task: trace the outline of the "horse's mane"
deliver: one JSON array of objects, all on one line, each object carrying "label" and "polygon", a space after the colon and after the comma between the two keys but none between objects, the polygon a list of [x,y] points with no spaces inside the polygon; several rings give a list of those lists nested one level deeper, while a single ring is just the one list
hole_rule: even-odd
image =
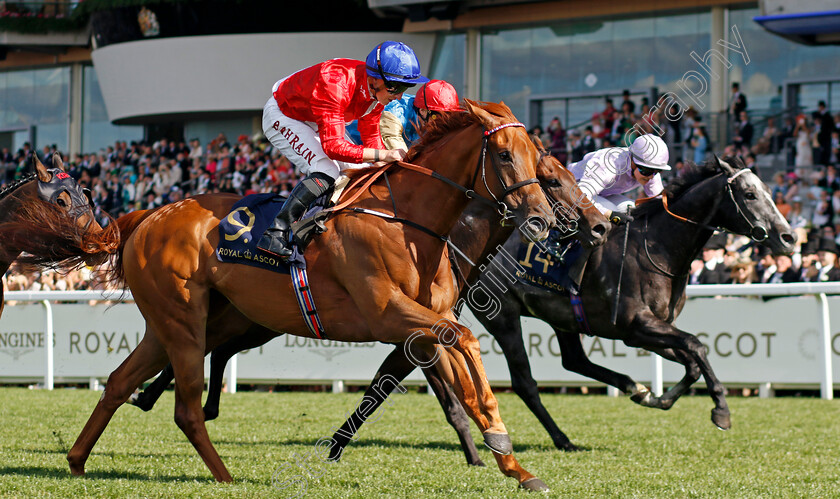
[{"label": "horse's mane", "polygon": [[115,226],[120,236],[119,246],[115,254],[110,265],[102,277],[102,281],[118,288],[125,288],[125,281],[124,266],[122,261],[125,245],[130,236],[141,223],[159,208],[149,210],[136,210],[120,217],[114,221],[111,225]]},{"label": "horse's mane", "polygon": [[[678,199],[693,186],[721,172],[717,164],[717,160],[714,159],[703,164],[698,165],[692,162],[687,162],[685,168],[681,174],[670,181],[664,190],[663,195],[668,196],[670,203]],[[661,199],[657,198],[637,206],[632,212],[632,216],[644,216],[663,209]],[[727,163],[737,171],[746,167],[742,160],[736,157],[727,157],[720,161]]]},{"label": "horse's mane", "polygon": [[76,220],[59,208],[34,196],[27,198],[20,196],[19,206],[12,218],[0,225],[0,240],[5,247],[20,248],[26,251],[17,260],[25,270],[54,269],[67,271],[84,264],[95,266],[106,262],[117,246],[119,239],[119,233],[115,224],[110,223],[99,233],[85,232],[76,224]]},{"label": "horse's mane", "polygon": [[37,178],[37,173],[33,172],[24,176],[17,180],[0,190],[0,200],[13,192],[18,188]]},{"label": "horse's mane", "polygon": [[[424,127],[419,141],[411,147],[406,158],[409,162],[413,161],[425,151],[444,138],[457,131],[464,129],[473,124],[480,124],[478,116],[468,112],[447,112],[439,114]],[[509,108],[502,103],[478,102],[479,106],[490,114],[507,121],[516,121],[515,117]]]}]

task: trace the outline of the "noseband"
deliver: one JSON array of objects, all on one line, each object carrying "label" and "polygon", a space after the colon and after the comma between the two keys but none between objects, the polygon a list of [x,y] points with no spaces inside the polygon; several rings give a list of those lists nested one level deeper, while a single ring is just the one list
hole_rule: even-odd
[{"label": "noseband", "polygon": [[[726,190],[735,207],[737,212],[741,217],[750,227],[750,232],[749,237],[756,242],[760,243],[766,240],[769,234],[766,228],[761,225],[757,225],[752,223],[741,208],[736,199],[732,187],[734,180],[742,174],[750,170],[745,168],[726,179]],[[678,215],[670,211],[668,207],[667,196],[663,194],[662,200],[665,211],[673,217],[679,220],[700,226],[713,231],[729,231],[723,228],[710,225],[706,223],[701,223]]]}]

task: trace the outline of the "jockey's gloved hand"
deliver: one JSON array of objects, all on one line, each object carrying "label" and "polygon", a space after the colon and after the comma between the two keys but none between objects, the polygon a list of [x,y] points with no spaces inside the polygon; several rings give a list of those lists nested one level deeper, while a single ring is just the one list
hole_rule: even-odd
[{"label": "jockey's gloved hand", "polygon": [[635,219],[631,215],[617,211],[612,211],[608,217],[611,223],[615,225],[622,225]]}]

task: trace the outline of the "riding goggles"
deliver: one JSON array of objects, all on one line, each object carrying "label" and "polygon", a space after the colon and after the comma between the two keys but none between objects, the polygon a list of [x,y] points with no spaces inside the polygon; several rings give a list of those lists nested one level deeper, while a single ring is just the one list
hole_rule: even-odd
[{"label": "riding goggles", "polygon": [[636,166],[639,172],[642,176],[647,177],[655,175],[659,171],[658,169],[650,168],[640,165],[637,164]]}]

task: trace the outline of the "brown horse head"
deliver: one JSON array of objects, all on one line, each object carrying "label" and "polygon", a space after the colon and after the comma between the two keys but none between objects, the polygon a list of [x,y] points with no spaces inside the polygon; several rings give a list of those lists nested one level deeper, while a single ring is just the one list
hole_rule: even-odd
[{"label": "brown horse head", "polygon": [[565,234],[573,234],[579,239],[583,246],[588,248],[598,246],[605,242],[610,225],[605,216],[586,198],[584,193],[580,190],[572,173],[563,166],[558,159],[550,155],[538,137],[532,136],[533,141],[541,155],[541,160],[538,165],[537,176],[558,220],[558,228]]},{"label": "brown horse head", "polygon": [[541,155],[531,140],[524,125],[519,123],[509,108],[503,103],[481,103],[465,99],[466,110],[478,119],[484,130],[485,139],[487,143],[486,155],[476,174],[481,176],[482,181],[475,183],[477,191],[481,194],[481,188],[493,199],[509,207],[516,222],[523,234],[532,239],[541,240],[547,237],[549,228],[556,223],[556,218],[536,178],[536,170]]},{"label": "brown horse head", "polygon": [[82,263],[94,265],[102,263],[117,250],[119,243],[119,233],[114,223],[104,228],[96,221],[89,193],[80,187],[66,171],[59,155],[53,154],[53,168],[47,169],[36,155],[32,155],[36,182],[32,184],[32,176],[23,180],[9,190],[8,194],[0,199],[3,209],[0,218],[0,249],[4,254],[13,255],[25,252],[18,260],[26,266],[71,268]]}]

